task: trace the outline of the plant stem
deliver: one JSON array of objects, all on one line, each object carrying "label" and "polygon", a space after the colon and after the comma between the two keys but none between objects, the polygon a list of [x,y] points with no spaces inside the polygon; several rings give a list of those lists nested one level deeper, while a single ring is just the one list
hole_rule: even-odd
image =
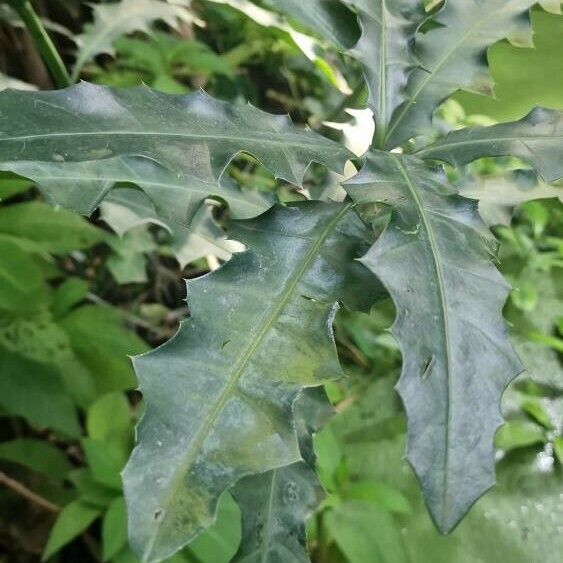
[{"label": "plant stem", "polygon": [[9,477],[4,473],[0,471],[0,483],[4,485],[22,497],[41,507],[50,512],[56,513],[60,511],[60,507],[52,503],[46,499],[35,493],[19,482]]},{"label": "plant stem", "polygon": [[65,66],[54,44],[48,34],[44,26],[29,0],[9,0],[10,5],[15,9],[21,18],[34,42],[36,47],[49,71],[57,87],[61,88],[71,86],[72,82]]}]

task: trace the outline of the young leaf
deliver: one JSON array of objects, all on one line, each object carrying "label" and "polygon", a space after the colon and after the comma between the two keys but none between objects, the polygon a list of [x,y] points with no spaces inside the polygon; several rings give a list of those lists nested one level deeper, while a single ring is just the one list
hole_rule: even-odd
[{"label": "young leaf", "polygon": [[64,508],[59,515],[51,532],[41,560],[45,561],[86,530],[99,515],[101,510],[79,500],[71,503]]},{"label": "young leaf", "polygon": [[519,121],[484,127],[465,128],[451,133],[434,143],[420,150],[416,153],[419,158],[444,160],[455,166],[463,165],[478,158],[488,156],[513,156],[521,158],[533,166],[546,181],[550,182],[563,178],[563,113],[551,110],[536,109],[523,119]]},{"label": "young leaf", "polygon": [[416,64],[408,44],[413,40],[416,26],[425,17],[420,0],[344,0],[344,2],[357,10],[362,32],[360,40],[351,52],[363,65],[370,98],[367,106],[373,111],[376,123],[376,136],[379,145],[383,146],[387,129],[393,112],[406,98],[405,88],[410,71]]},{"label": "young leaf", "polygon": [[159,561],[174,553],[214,521],[218,496],[245,475],[261,473],[299,461],[301,456],[292,421],[292,406],[302,387],[318,386],[341,375],[330,327],[336,300],[368,308],[376,297],[358,287],[375,287],[368,270],[354,260],[365,246],[365,229],[348,205],[310,203],[288,208],[277,207],[258,218],[233,224],[233,238],[245,244],[249,250],[232,258],[223,268],[187,285],[192,318],[184,322],[176,337],[159,349],[134,361],[148,410],[138,428],[138,443],[124,473],[131,543],[143,562]]},{"label": "young leaf", "polygon": [[312,440],[312,434],[323,426],[332,414],[332,409],[322,388],[312,388],[303,392],[296,401],[294,410],[303,461],[262,474],[243,478],[232,490],[234,496],[241,509],[243,529],[242,540],[239,550],[232,563],[258,561],[265,563],[277,561],[308,562],[306,530],[306,520],[319,504],[323,496],[323,492],[315,471],[315,459]]},{"label": "young leaf", "polygon": [[164,21],[173,28],[181,18],[187,22],[192,19],[185,7],[158,0],[121,0],[120,2],[112,4],[93,5],[93,23],[86,26],[83,34],[76,37],[75,40],[79,48],[73,72],[73,81],[77,80],[84,65],[99,54],[114,54],[113,42],[121,36],[137,31],[149,31],[149,25],[156,20]]},{"label": "young leaf", "polygon": [[[313,160],[341,172],[350,154],[344,147],[312,132],[294,127],[287,116],[273,116],[250,106],[234,106],[216,100],[202,92],[177,96],[163,94],[144,87],[121,90],[81,83],[68,89],[52,92],[26,93],[7,91],[0,93],[0,168],[31,178],[46,189],[55,201],[86,213],[92,212],[115,182],[139,183],[165,217],[185,223],[205,198],[214,196],[225,199],[240,218],[253,216],[257,196],[238,191],[231,185],[217,183],[227,165],[241,150],[253,154],[278,177],[300,186],[306,170]],[[26,115],[25,122],[16,116]]]},{"label": "young leaf", "polygon": [[111,504],[102,521],[102,561],[108,561],[120,552],[127,544],[126,511],[125,499],[120,495]]},{"label": "young leaf", "polygon": [[403,372],[397,388],[403,399],[408,416],[409,437],[406,455],[418,475],[429,510],[441,531],[450,532],[471,506],[494,482],[493,437],[502,420],[499,407],[501,394],[508,383],[523,369],[507,338],[502,312],[509,288],[490,261],[490,253],[495,247],[495,239],[477,215],[476,202],[461,198],[438,173],[433,172],[416,158],[377,152],[372,154],[362,172],[347,184],[347,192],[358,202],[380,202],[392,206],[393,212],[389,227],[362,261],[381,279],[390,292],[398,310],[392,331],[400,343],[403,355]]},{"label": "young leaf", "polygon": [[523,14],[534,4],[534,0],[467,0],[462,2],[446,1],[436,17],[439,26],[423,34],[418,35],[416,41],[416,52],[419,65],[410,75],[406,89],[406,99],[394,113],[386,138],[386,146],[395,147],[430,128],[432,113],[440,103],[460,88],[473,89],[483,88],[483,81],[488,82],[485,53],[488,46],[511,34],[513,30],[521,27]]}]

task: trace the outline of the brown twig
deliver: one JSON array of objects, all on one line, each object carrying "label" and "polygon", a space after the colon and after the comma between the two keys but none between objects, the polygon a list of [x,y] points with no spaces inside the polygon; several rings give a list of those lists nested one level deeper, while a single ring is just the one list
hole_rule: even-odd
[{"label": "brown twig", "polygon": [[50,512],[57,513],[60,511],[60,507],[35,493],[19,482],[7,476],[5,473],[0,471],[0,482],[20,496],[41,507]]}]

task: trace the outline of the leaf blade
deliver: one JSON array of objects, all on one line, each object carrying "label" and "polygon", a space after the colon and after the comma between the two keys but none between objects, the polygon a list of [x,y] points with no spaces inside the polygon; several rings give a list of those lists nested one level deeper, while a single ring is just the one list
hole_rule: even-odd
[{"label": "leaf blade", "polygon": [[[221,269],[188,286],[192,315],[172,341],[151,354],[136,358],[135,365],[147,403],[147,412],[138,429],[139,442],[125,471],[125,490],[129,502],[131,542],[144,561],[158,561],[173,553],[213,521],[218,496],[242,476],[259,473],[298,461],[301,456],[291,422],[293,402],[302,386],[317,386],[341,374],[329,328],[336,300],[356,299],[341,293],[355,287],[352,279],[370,274],[352,258],[363,244],[364,228],[346,205],[313,203],[290,208],[276,208],[256,219],[235,224],[234,238],[245,243],[250,250],[236,256]],[[220,320],[209,310],[218,304],[225,313]],[[136,495],[147,488],[150,480],[152,494],[139,500]],[[290,245],[287,252],[279,252],[279,238]],[[185,366],[190,366],[191,377],[185,377]],[[229,298],[222,296],[225,287],[229,287]],[[312,334],[318,337],[313,346],[309,339]],[[289,346],[293,352],[289,357],[284,351]],[[162,365],[168,366],[163,375]]]},{"label": "leaf blade", "polygon": [[455,166],[463,165],[483,156],[514,156],[525,160],[537,170],[546,181],[550,182],[563,178],[563,114],[558,111],[537,109],[530,113],[522,120],[485,127],[473,127],[451,132],[443,138],[415,153],[421,158],[444,160]]},{"label": "leaf blade", "polygon": [[[409,422],[407,456],[421,483],[428,508],[439,529],[445,533],[452,530],[474,502],[494,483],[493,435],[502,420],[499,407],[501,394],[508,383],[523,369],[507,339],[501,311],[508,294],[508,287],[491,263],[489,254],[494,244],[494,238],[478,217],[474,203],[460,197],[420,161],[411,157],[377,153],[371,156],[363,172],[347,184],[347,192],[358,201],[378,201],[392,206],[394,211],[388,228],[363,261],[381,280],[390,292],[399,311],[392,332],[400,342],[403,355],[403,372],[397,387],[407,411]],[[409,264],[407,269],[396,264]]]},{"label": "leaf blade", "polygon": [[446,2],[436,17],[439,27],[417,37],[416,50],[420,64],[410,75],[406,90],[407,99],[394,113],[391,124],[386,136],[386,147],[391,148],[396,147],[417,134],[423,134],[430,128],[432,113],[440,103],[460,88],[473,89],[483,88],[483,80],[488,85],[488,76],[483,56],[487,47],[522,27],[522,16],[535,2],[528,0],[471,0],[467,2]]}]

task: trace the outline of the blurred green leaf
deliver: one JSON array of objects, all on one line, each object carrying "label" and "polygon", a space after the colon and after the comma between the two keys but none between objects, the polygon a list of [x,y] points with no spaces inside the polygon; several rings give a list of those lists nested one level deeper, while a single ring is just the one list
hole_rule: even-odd
[{"label": "blurred green leaf", "polygon": [[64,507],[59,515],[51,532],[41,560],[45,561],[82,533],[100,516],[101,512],[99,509],[92,506],[81,501],[75,501]]},{"label": "blurred green leaf", "polygon": [[120,496],[113,501],[104,516],[102,522],[102,561],[107,561],[111,559],[121,551],[127,544],[127,534],[126,509],[124,497]]},{"label": "blurred green leaf", "polygon": [[30,255],[25,252],[14,242],[0,236],[0,309],[11,311],[23,311],[32,309],[46,300],[46,289],[41,271]]},{"label": "blurred green leaf", "polygon": [[64,387],[59,374],[54,367],[27,359],[0,347],[0,406],[5,412],[26,418],[31,424],[40,428],[50,428],[58,431],[69,437],[76,437],[80,435],[80,428],[73,404]]},{"label": "blurred green leaf", "polygon": [[148,350],[147,345],[131,331],[125,329],[122,318],[117,311],[109,307],[87,305],[73,311],[59,322],[68,335],[74,351],[95,377],[96,385],[100,393],[135,388],[136,382],[128,355],[139,354]]},{"label": "blurred green leaf", "polygon": [[43,440],[28,438],[22,438],[0,443],[0,459],[25,466],[32,470],[45,475],[56,480],[63,480],[68,474],[72,467],[63,451],[51,444]]},{"label": "blurred green leaf", "polygon": [[507,451],[518,448],[525,447],[544,442],[545,438],[542,428],[533,423],[524,421],[509,421],[502,426],[498,431],[495,438],[495,444],[497,448]]},{"label": "blurred green leaf", "polygon": [[76,214],[63,209],[56,209],[45,203],[34,201],[0,208],[0,233],[31,240],[39,246],[43,251],[55,254],[62,254],[76,250],[88,248],[105,240],[107,235],[101,230],[91,225],[84,219]]}]

